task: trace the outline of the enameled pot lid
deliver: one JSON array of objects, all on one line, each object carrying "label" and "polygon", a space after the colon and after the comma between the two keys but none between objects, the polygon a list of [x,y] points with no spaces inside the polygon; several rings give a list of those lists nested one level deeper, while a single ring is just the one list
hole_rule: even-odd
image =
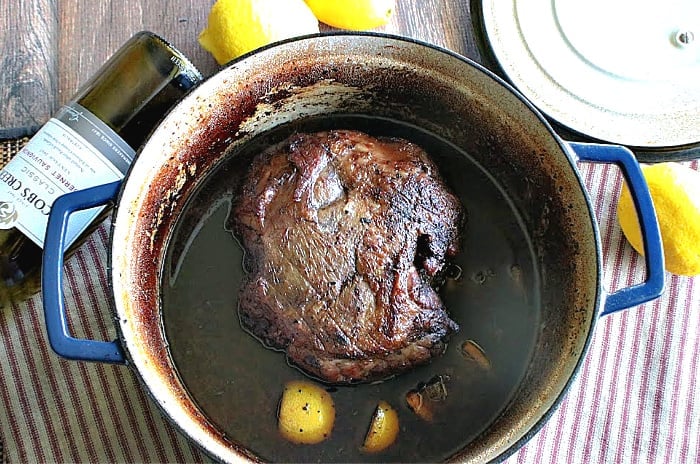
[{"label": "enameled pot lid", "polygon": [[481,0],[482,28],[492,53],[502,71],[514,86],[553,120],[578,133],[598,140],[662,152],[688,148],[698,156],[697,149],[700,145],[700,0],[671,0],[661,3],[650,0],[589,0],[584,2],[567,0]]}]

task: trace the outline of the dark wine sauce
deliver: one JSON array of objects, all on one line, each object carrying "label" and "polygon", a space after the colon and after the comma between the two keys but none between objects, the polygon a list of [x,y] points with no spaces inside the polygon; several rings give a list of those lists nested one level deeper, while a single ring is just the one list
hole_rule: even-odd
[{"label": "dark wine sauce", "polygon": [[[474,438],[506,407],[528,366],[539,321],[539,284],[530,240],[512,204],[496,182],[468,155],[435,134],[396,121],[351,115],[289,123],[257,138],[243,151],[233,152],[205,180],[188,202],[171,237],[162,278],[163,324],[175,365],[192,398],[227,437],[251,449],[263,460],[282,462],[431,462],[447,459]],[[359,129],[375,136],[398,136],[419,144],[433,157],[449,187],[460,197],[469,217],[463,233],[463,251],[456,259],[440,293],[450,313],[462,329],[451,337],[446,353],[429,364],[383,382],[350,386],[327,386],[336,404],[336,419],[331,438],[317,445],[298,445],[285,441],[277,432],[276,410],[285,381],[306,378],[303,373],[288,364],[282,352],[270,350],[241,328],[237,313],[237,296],[244,273],[242,248],[225,226],[232,198],[254,154],[298,131],[309,132],[333,128]],[[399,411],[400,431],[397,440],[388,450],[373,456],[360,450],[372,414],[379,400],[385,400]],[[406,406],[405,393],[441,375],[448,393],[431,423],[419,418]],[[461,346],[470,339],[477,343],[488,359],[489,368],[465,357]]]}]

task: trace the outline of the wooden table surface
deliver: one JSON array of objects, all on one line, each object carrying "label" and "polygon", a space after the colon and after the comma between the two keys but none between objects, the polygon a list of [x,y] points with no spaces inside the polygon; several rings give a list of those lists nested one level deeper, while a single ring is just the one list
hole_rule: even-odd
[{"label": "wooden table surface", "polygon": [[[189,57],[205,76],[214,72],[218,66],[208,53],[198,45],[197,36],[205,26],[212,0],[21,0],[0,0],[0,116],[0,129],[42,125],[112,53],[135,32],[148,29],[167,39]],[[379,30],[412,37],[443,46],[477,60],[479,57],[471,25],[468,0],[399,0],[396,13],[390,23]]]}]

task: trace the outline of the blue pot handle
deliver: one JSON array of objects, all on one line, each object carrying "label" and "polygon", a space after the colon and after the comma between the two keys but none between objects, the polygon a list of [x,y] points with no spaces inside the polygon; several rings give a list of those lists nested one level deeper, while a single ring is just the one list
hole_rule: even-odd
[{"label": "blue pot handle", "polygon": [[606,296],[601,316],[644,303],[659,297],[663,291],[665,283],[664,258],[660,230],[649,190],[639,165],[631,151],[624,147],[615,145],[580,143],[568,142],[570,146],[581,161],[586,161],[600,163],[614,163],[621,169],[631,193],[640,223],[644,246],[644,253],[647,272],[646,282],[622,289]]},{"label": "blue pot handle", "polygon": [[[65,241],[69,216],[74,212],[106,204],[115,199],[119,191],[121,181],[63,195],[55,201],[49,218],[43,258],[42,281],[42,290],[48,336],[51,346],[58,355],[74,360],[94,361],[117,364],[125,363],[125,356],[118,340],[112,342],[76,339],[69,332],[62,285]],[[640,220],[645,252],[645,259],[648,272],[644,283],[619,290],[607,296],[601,315],[605,315],[655,299],[662,293],[664,286],[664,262],[659,228],[650,194],[638,163],[630,151],[622,146],[569,142],[570,146],[581,161],[615,163],[620,167],[629,185]]]},{"label": "blue pot handle", "polygon": [[49,218],[43,255],[42,280],[42,293],[48,337],[51,346],[58,355],[72,360],[95,361],[116,364],[125,364],[125,356],[118,341],[109,342],[78,339],[70,336],[64,298],[63,285],[63,268],[66,232],[70,215],[77,211],[107,204],[115,199],[119,191],[121,181],[95,187],[66,194],[58,198],[54,203]]}]

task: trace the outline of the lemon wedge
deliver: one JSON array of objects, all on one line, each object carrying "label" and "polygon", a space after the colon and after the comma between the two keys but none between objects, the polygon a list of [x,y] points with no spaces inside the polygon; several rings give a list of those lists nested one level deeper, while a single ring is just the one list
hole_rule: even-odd
[{"label": "lemon wedge", "polygon": [[290,381],[285,386],[278,412],[278,425],[281,435],[286,439],[294,443],[305,444],[315,444],[326,440],[331,434],[335,419],[335,406],[332,398],[326,390],[317,385],[307,381]]},{"label": "lemon wedge", "polygon": [[394,443],[399,432],[399,420],[397,411],[391,405],[385,401],[380,401],[375,410],[371,420],[370,425],[363,444],[362,451],[369,453],[377,453],[383,451]]}]

